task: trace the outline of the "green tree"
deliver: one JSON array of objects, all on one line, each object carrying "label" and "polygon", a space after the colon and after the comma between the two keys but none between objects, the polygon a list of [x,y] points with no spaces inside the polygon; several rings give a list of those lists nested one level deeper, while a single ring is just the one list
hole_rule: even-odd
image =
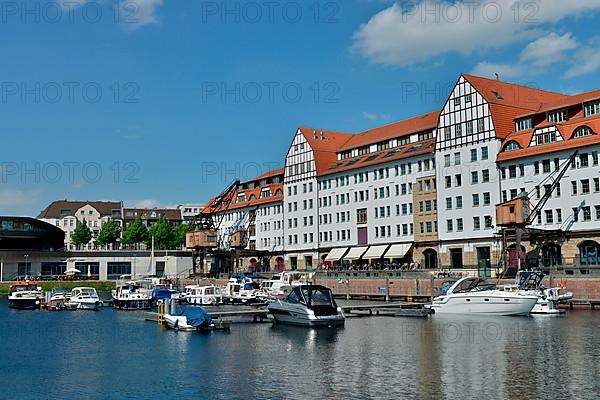
[{"label": "green tree", "polygon": [[175,244],[176,240],[176,232],[175,230],[166,216],[162,215],[158,221],[150,227],[148,234],[148,238],[146,242],[149,248],[151,246],[152,238],[154,236],[154,243],[155,249],[163,250],[168,249],[174,249]]},{"label": "green tree", "polygon": [[73,233],[71,238],[73,243],[77,246],[84,245],[88,244],[92,238],[92,233],[88,226],[87,227],[87,223],[84,219],[83,221],[77,221],[77,225]]},{"label": "green tree", "polygon": [[148,237],[148,230],[139,217],[136,220],[128,225],[123,234],[122,242],[129,245],[142,243],[147,241]]},{"label": "green tree", "polygon": [[183,223],[176,228],[175,239],[173,244],[173,248],[178,248],[186,244],[186,234],[195,230],[195,224],[193,221],[188,223]]},{"label": "green tree", "polygon": [[121,232],[118,224],[114,220],[110,219],[104,223],[98,235],[97,242],[101,245],[107,245],[112,244],[117,242],[120,237]]}]

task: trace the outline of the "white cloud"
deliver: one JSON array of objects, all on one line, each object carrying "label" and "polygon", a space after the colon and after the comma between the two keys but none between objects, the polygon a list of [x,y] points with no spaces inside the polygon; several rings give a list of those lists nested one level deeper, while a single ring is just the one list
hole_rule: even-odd
[{"label": "white cloud", "polygon": [[[448,54],[456,54],[469,55],[475,52],[501,48],[515,43],[538,38],[544,35],[549,25],[570,17],[600,10],[600,0],[573,0],[567,1],[545,0],[524,0],[515,2],[514,0],[486,0],[478,2],[457,2],[427,0],[417,3],[396,3],[376,14],[354,34],[354,49],[375,63],[407,66],[424,63]],[[519,5],[517,15],[515,3]]]},{"label": "white cloud", "polygon": [[0,193],[0,209],[3,215],[5,213],[19,214],[24,211],[25,208],[38,207],[41,203],[41,190],[26,190],[9,187],[3,184]]},{"label": "white cloud", "polygon": [[177,208],[177,205],[169,204],[162,203],[161,201],[154,199],[141,199],[137,200],[125,200],[123,205],[127,208]]},{"label": "white cloud", "polygon": [[362,114],[364,118],[369,120],[376,121],[383,120],[387,120],[391,117],[389,115],[385,114],[380,114],[365,112],[362,113]]},{"label": "white cloud", "polygon": [[566,78],[571,78],[592,73],[600,68],[600,46],[586,46],[575,52],[571,60],[572,64],[563,76]]},{"label": "white cloud", "polygon": [[530,63],[534,66],[546,66],[566,60],[566,53],[580,46],[570,32],[560,36],[555,33],[551,33],[528,44],[521,53],[520,60],[521,62]]},{"label": "white cloud", "polygon": [[475,68],[470,72],[475,75],[491,78],[494,79],[495,77],[495,73],[498,73],[502,79],[507,78],[514,78],[519,76],[524,72],[523,68],[519,65],[514,65],[494,63],[484,61],[477,64]]}]

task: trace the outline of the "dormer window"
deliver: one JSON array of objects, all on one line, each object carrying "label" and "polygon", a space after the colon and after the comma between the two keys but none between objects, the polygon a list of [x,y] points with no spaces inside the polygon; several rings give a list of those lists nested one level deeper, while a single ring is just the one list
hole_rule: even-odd
[{"label": "dormer window", "polygon": [[565,110],[562,110],[558,111],[548,112],[548,121],[552,123],[558,123],[563,122],[567,120],[567,111]]},{"label": "dormer window", "polygon": [[512,141],[508,143],[505,148],[505,151],[510,152],[508,151],[513,151],[518,150],[521,148],[517,142],[513,141]]},{"label": "dormer window", "polygon": [[540,145],[552,143],[556,142],[556,133],[555,131],[553,132],[549,132],[536,134],[536,145]]},{"label": "dormer window", "polygon": [[237,200],[238,203],[241,203],[246,201],[246,197],[245,193],[242,193],[238,195]]},{"label": "dormer window", "polygon": [[592,134],[592,132],[590,128],[586,126],[582,126],[578,128],[574,131],[573,138],[579,138],[589,136],[593,135]]},{"label": "dormer window", "polygon": [[524,119],[516,121],[515,128],[515,129],[517,132],[526,130],[532,128],[532,122],[531,118],[526,118],[528,119]]},{"label": "dormer window", "polygon": [[584,106],[584,116],[587,117],[593,115],[595,115],[600,114],[600,101],[597,101],[592,103],[586,104]]},{"label": "dormer window", "polygon": [[266,198],[271,197],[271,193],[270,189],[263,189],[261,192],[260,197],[262,198]]}]

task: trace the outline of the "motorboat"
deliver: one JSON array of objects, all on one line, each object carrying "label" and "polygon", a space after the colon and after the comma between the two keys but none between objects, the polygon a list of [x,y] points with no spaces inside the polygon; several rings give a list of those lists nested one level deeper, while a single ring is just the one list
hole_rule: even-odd
[{"label": "motorboat", "polygon": [[178,315],[166,314],[163,317],[166,326],[177,331],[191,332],[211,330],[214,329],[215,325],[210,315],[201,307],[186,307],[183,312]]},{"label": "motorboat", "polygon": [[41,303],[43,294],[40,286],[36,282],[28,281],[26,282],[17,282],[10,286],[9,290],[8,303],[9,307],[17,309],[30,310],[39,308]]},{"label": "motorboat", "polygon": [[69,300],[65,304],[66,309],[86,310],[98,310],[102,303],[99,297],[95,288],[89,287],[75,287],[71,292]]},{"label": "motorboat", "polygon": [[231,277],[226,286],[222,291],[223,303],[234,305],[266,305],[269,301],[269,295],[262,289],[260,284],[250,278],[244,278],[240,280]]},{"label": "motorboat", "polygon": [[289,293],[291,288],[296,286],[309,284],[310,274],[308,273],[297,271],[285,271],[281,273],[274,275],[271,280],[262,281],[261,288],[273,299],[286,297]]},{"label": "motorboat", "polygon": [[151,308],[152,304],[152,296],[151,292],[141,286],[138,281],[126,280],[127,276],[122,276],[117,282],[117,286],[115,290],[112,291],[113,304],[114,308],[121,310],[146,310]]},{"label": "motorboat", "polygon": [[536,304],[538,300],[538,296],[530,292],[521,290],[513,291],[507,291],[497,288],[495,284],[489,283],[482,278],[474,277],[466,277],[458,280],[447,290],[446,294],[433,298],[432,304],[425,306],[437,313],[460,314],[509,315],[528,315]]},{"label": "motorboat", "polygon": [[51,291],[50,296],[49,294],[49,299],[46,303],[46,309],[50,311],[55,311],[62,310],[66,309],[66,304],[70,298],[71,291],[69,289],[62,287],[54,287]]},{"label": "motorboat", "polygon": [[288,295],[283,299],[278,299],[268,305],[268,309],[277,323],[312,327],[321,326],[330,326],[343,325],[345,322],[345,317],[342,310],[336,303],[331,290],[325,286],[317,285],[300,285],[294,287]]},{"label": "motorboat", "polygon": [[565,310],[560,308],[560,304],[568,302],[573,296],[573,292],[566,292],[563,286],[551,288],[544,287],[543,283],[544,273],[537,271],[519,271],[516,277],[516,285],[506,286],[504,290],[518,290],[527,291],[539,297],[531,313],[534,314],[549,314],[553,315],[565,313]]},{"label": "motorboat", "polygon": [[216,286],[212,285],[203,286],[199,285],[192,285],[184,287],[183,297],[185,301],[189,304],[196,305],[210,305],[215,306],[222,303],[222,299],[221,292]]}]

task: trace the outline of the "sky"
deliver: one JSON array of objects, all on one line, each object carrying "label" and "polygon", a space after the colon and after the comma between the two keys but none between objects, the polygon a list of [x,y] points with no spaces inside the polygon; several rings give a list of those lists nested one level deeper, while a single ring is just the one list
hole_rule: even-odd
[{"label": "sky", "polygon": [[72,0],[4,1],[0,7],[1,58],[0,67],[0,215],[35,216],[53,200],[123,200],[127,206],[157,207],[204,202],[221,191],[235,178],[248,179],[283,164],[286,151],[298,126],[354,133],[438,109],[461,73],[472,73],[518,83],[570,94],[600,88],[600,37],[596,28],[600,20],[600,0],[474,1],[395,2],[382,0],[278,1]]}]

